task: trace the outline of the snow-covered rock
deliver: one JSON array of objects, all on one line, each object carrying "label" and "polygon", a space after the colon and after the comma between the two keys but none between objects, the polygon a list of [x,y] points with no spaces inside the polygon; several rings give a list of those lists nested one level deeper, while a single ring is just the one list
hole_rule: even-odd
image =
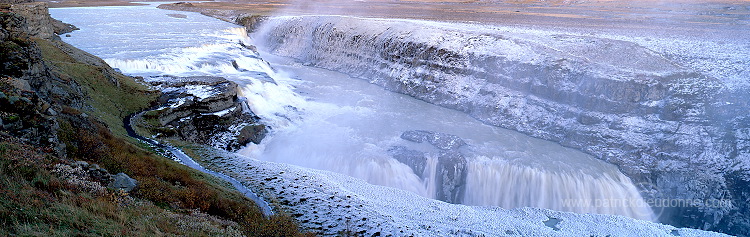
[{"label": "snow-covered rock", "polygon": [[143,79],[148,83],[163,92],[159,100],[162,106],[142,114],[144,118],[155,120],[155,124],[144,123],[140,124],[159,137],[174,137],[184,140],[213,146],[222,149],[235,150],[244,146],[251,142],[258,144],[265,135],[265,126],[257,122],[259,118],[246,108],[245,101],[238,97],[237,84],[233,82],[220,77],[195,76],[189,77],[181,77],[166,76],[162,77],[151,77]]}]

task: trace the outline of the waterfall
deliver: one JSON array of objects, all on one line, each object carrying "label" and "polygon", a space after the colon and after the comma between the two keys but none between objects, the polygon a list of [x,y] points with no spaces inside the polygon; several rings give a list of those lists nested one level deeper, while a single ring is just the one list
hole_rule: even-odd
[{"label": "waterfall", "polygon": [[466,193],[464,203],[468,205],[499,206],[507,208],[524,207],[537,207],[555,210],[583,213],[617,214],[645,220],[654,220],[655,218],[651,209],[642,199],[637,189],[628,178],[621,174],[607,174],[592,175],[579,172],[558,172],[543,170],[532,167],[517,166],[501,160],[477,159],[469,164]]},{"label": "waterfall", "polygon": [[[476,95],[484,89],[474,88],[494,79],[487,74],[505,62],[496,62],[501,57],[543,67],[545,45],[532,41],[520,43],[500,35],[505,29],[484,29],[472,26],[409,20],[369,19],[331,16],[312,16],[308,17],[280,17],[271,19],[257,31],[257,43],[273,53],[294,58],[307,64],[341,72],[438,105],[464,110],[473,104],[495,108],[518,102],[508,100],[496,102],[491,97]],[[496,206],[511,208],[528,206],[585,213],[617,214],[645,220],[654,220],[654,214],[630,179],[614,167],[580,152],[573,152],[521,135],[508,142],[492,141],[503,139],[503,135],[477,132],[482,126],[477,126],[451,132],[474,142],[471,151],[465,153],[467,164],[465,185],[462,203],[467,205]],[[436,167],[438,152],[425,150],[430,157],[425,170],[412,170],[421,177],[430,198],[442,187],[438,187],[439,172]],[[535,116],[543,116],[532,110],[512,111],[508,111],[526,119]],[[447,131],[446,127],[455,125],[438,120],[433,128],[437,131]],[[494,86],[497,91],[484,94],[508,93],[505,88]],[[515,35],[522,37],[536,32],[520,32],[516,30]],[[540,159],[552,164],[568,163],[559,165],[540,164]],[[530,76],[513,72],[518,77]],[[517,68],[521,73],[529,68]],[[535,145],[523,146],[530,141]],[[490,150],[486,147],[502,147]]]},{"label": "waterfall", "polygon": [[[461,60],[438,62],[425,59],[415,68],[406,68],[407,64],[373,61],[356,48],[347,47],[352,44],[369,45],[371,38],[400,36],[378,34],[365,27],[341,27],[337,30],[355,30],[365,37],[350,41],[320,31],[315,35],[293,21],[283,23],[300,34],[291,39],[282,39],[273,28],[264,31],[275,33],[258,41],[266,45],[279,44],[273,52],[292,52],[298,61],[256,52],[249,46],[253,41],[241,29],[229,24],[215,29],[204,29],[208,22],[185,27],[193,31],[164,39],[163,32],[179,30],[184,19],[160,18],[147,20],[151,22],[171,21],[171,24],[155,25],[147,31],[125,27],[115,38],[106,30],[84,31],[89,37],[65,37],[69,41],[79,41],[80,45],[124,45],[116,51],[106,47],[82,47],[103,58],[111,65],[127,74],[147,77],[167,74],[177,76],[221,76],[238,83],[241,95],[247,98],[249,108],[272,129],[262,144],[252,144],[238,152],[258,159],[341,173],[365,180],[372,184],[388,186],[410,191],[431,198],[446,190],[463,190],[463,204],[511,208],[523,206],[541,207],[569,211],[614,214],[652,220],[649,207],[602,207],[595,205],[565,205],[566,200],[642,200],[631,181],[612,166],[583,153],[513,131],[486,125],[464,113],[434,105],[337,72],[305,66],[308,59],[327,60],[332,65],[348,60],[357,60],[356,65],[374,64],[397,68],[382,73],[401,76],[412,83],[430,83],[429,80],[415,80],[411,69],[417,74],[440,78],[445,74],[430,74],[432,66],[450,68]],[[402,133],[415,130],[422,130],[454,135],[464,140],[466,145],[449,152],[456,165],[445,161],[446,151],[431,144],[404,140]],[[308,44],[331,44],[328,53],[341,49],[352,58],[336,58],[332,54],[314,54],[304,49]],[[396,160],[388,151],[394,147],[402,147],[413,155],[415,165]],[[124,9],[121,17],[113,16],[114,25],[128,25],[139,18],[127,17],[132,11]],[[84,24],[88,17],[79,17],[70,22],[89,29],[98,27]],[[445,177],[446,169],[465,176],[465,180]],[[426,90],[424,97],[441,96]],[[200,18],[191,16],[187,19],[200,23]],[[389,26],[408,25],[400,21]],[[407,52],[381,52],[396,55]],[[455,88],[462,88],[462,84],[454,83]],[[421,34],[428,39],[435,35]],[[107,30],[112,26],[97,26]],[[470,53],[471,48],[461,48]],[[325,40],[316,37],[327,36]]]}]

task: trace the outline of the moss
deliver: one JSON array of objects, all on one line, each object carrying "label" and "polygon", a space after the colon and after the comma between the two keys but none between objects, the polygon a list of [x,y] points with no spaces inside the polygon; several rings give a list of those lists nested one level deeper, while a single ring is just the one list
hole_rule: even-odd
[{"label": "moss", "polygon": [[[195,236],[223,236],[238,230],[249,236],[296,236],[301,235],[293,218],[283,215],[275,216],[270,219],[263,218],[255,204],[222,181],[141,149],[113,135],[101,124],[96,125],[96,121],[68,119],[61,129],[66,131],[61,138],[77,148],[71,150],[71,159],[84,159],[102,166],[112,172],[124,172],[140,181],[140,186],[131,195],[141,200],[139,205],[121,205],[114,196],[102,197],[68,188],[60,178],[49,172],[53,165],[64,161],[48,154],[47,150],[6,139],[0,135],[0,194],[0,236],[18,235],[25,236],[152,236],[162,233]],[[201,218],[186,214],[196,210],[233,221],[232,229],[214,217]],[[95,123],[91,125],[76,124],[81,123]]]},{"label": "moss", "polygon": [[139,111],[150,106],[153,101],[158,97],[158,92],[151,91],[144,85],[139,84],[132,78],[114,72],[111,68],[91,65],[77,61],[60,48],[66,45],[52,43],[45,40],[38,40],[37,43],[41,50],[44,59],[53,69],[53,73],[61,78],[74,81],[84,89],[90,108],[81,108],[86,113],[102,120],[117,136],[126,137],[127,133],[122,126],[122,119],[129,114]]},{"label": "moss", "polygon": [[[66,144],[67,153],[70,159],[87,161],[98,164],[112,173],[123,172],[139,181],[139,187],[130,194],[136,197],[154,204],[151,213],[163,213],[163,209],[176,210],[196,210],[236,222],[239,229],[248,236],[294,236],[301,235],[296,224],[291,217],[281,215],[266,219],[254,203],[232,188],[228,187],[211,176],[203,174],[164,157],[159,156],[130,142],[122,125],[123,117],[148,107],[156,100],[158,93],[152,92],[131,78],[122,75],[105,66],[96,66],[78,61],[60,48],[67,46],[43,40],[37,40],[44,59],[55,75],[63,81],[78,84],[85,93],[87,107],[77,108],[63,106],[63,112],[57,117],[60,128],[58,136],[59,140]],[[151,230],[166,233],[182,233],[173,219],[167,218],[145,221],[133,216],[136,213],[111,211],[106,203],[99,203],[95,200],[85,208],[110,214],[94,223],[90,221],[98,218],[84,211],[78,210],[66,212],[70,215],[56,220],[57,224],[66,227],[60,230],[61,235],[75,233],[89,235],[132,235],[119,233],[123,218],[150,225],[138,227],[147,230]],[[31,173],[29,180],[38,187],[49,187],[52,179],[43,174]],[[30,230],[29,226],[21,226],[19,230]]]}]

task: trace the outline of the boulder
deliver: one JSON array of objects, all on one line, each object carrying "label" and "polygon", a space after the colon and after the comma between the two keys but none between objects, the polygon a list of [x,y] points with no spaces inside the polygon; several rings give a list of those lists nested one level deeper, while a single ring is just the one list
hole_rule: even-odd
[{"label": "boulder", "polygon": [[241,144],[246,144],[251,142],[257,144],[259,144],[265,135],[266,133],[266,126],[262,124],[251,124],[253,125],[248,125],[244,127],[240,130],[238,135],[236,136],[236,140]]},{"label": "boulder", "polygon": [[119,173],[113,176],[113,180],[107,187],[115,190],[120,189],[126,192],[129,192],[136,188],[138,184],[137,180],[131,178],[127,175],[123,173]]}]

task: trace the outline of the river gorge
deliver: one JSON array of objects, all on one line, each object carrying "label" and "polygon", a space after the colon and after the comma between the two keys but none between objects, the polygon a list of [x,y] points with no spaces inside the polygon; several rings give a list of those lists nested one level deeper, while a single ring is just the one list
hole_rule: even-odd
[{"label": "river gorge", "polygon": [[[214,158],[219,171],[238,179],[268,199],[279,199],[282,207],[299,216],[302,224],[332,236],[353,220],[354,229],[368,234],[403,235],[531,235],[557,233],[602,235],[622,231],[610,223],[618,223],[633,233],[644,231],[666,235],[678,230],[652,221],[695,227],[695,222],[706,221],[705,228],[714,229],[741,223],[730,219],[747,215],[741,209],[748,190],[748,95],[747,70],[731,73],[699,70],[693,54],[673,54],[672,43],[631,36],[542,30],[477,24],[337,16],[273,16],[248,34],[246,28],[195,13],[164,10],[149,6],[50,9],[53,17],[81,28],[62,40],[97,56],[127,75],[143,77],[144,82],[167,75],[176,77],[207,76],[223,77],[237,84],[249,112],[257,115],[269,130],[263,141]],[[705,200],[690,207],[654,206],[654,200]],[[746,46],[729,42],[709,49],[718,51]],[[436,215],[425,224],[413,220],[425,213]],[[192,93],[198,97],[206,92],[197,87]],[[685,39],[680,47],[697,43]],[[482,224],[485,215],[495,220]],[[693,230],[679,229],[689,236]]]}]

